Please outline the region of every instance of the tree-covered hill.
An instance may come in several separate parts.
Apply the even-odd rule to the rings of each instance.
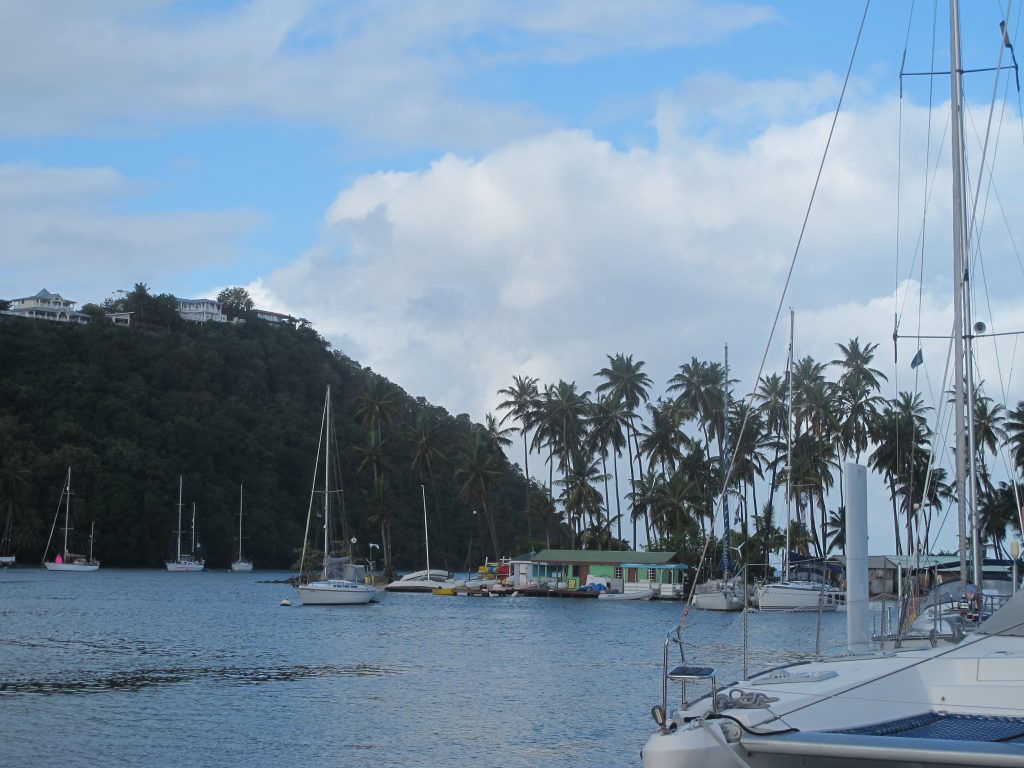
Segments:
[[[423,484],[430,516],[432,565],[462,568],[468,559],[511,554],[527,548],[526,482],[518,467],[510,465],[485,428],[414,397],[330,347],[311,327],[276,327],[256,320],[242,324],[173,324],[163,327],[116,327],[98,318],[85,327],[0,316],[0,533],[9,524],[10,544],[20,563],[41,562],[68,466],[72,468],[74,548],[81,551],[91,521],[96,523],[96,555],[105,565],[158,566],[170,554],[176,525],[179,475],[183,478],[185,510],[196,504],[199,535],[209,567],[227,567],[236,549],[239,486],[244,483],[246,551],[260,567],[289,567],[301,546],[314,472],[325,389],[331,386],[341,462],[345,510],[358,557],[370,554],[368,545],[389,538],[396,567],[423,567]],[[559,534],[556,521],[534,521],[532,530]],[[499,551],[495,553],[488,519],[493,518]],[[385,547],[374,553],[379,564]]]

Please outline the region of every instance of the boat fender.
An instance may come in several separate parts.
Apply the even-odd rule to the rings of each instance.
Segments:
[[[291,602],[287,599],[283,599],[280,604],[280,606],[285,607],[291,607]]]

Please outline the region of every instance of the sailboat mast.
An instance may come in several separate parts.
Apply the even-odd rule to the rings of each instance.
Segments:
[[[242,561],[242,519],[243,509],[242,505],[243,501],[243,484],[240,484],[239,518],[239,547],[238,560]]]
[[[723,405],[723,440],[722,449],[723,453],[722,460],[723,484],[722,494],[724,526],[723,537],[723,552],[721,562],[722,573],[729,572],[730,560],[729,552],[730,540],[730,521],[728,487],[728,478],[730,467],[728,416],[730,400],[729,382],[728,346],[726,343],[724,350],[724,382]]]
[[[425,496],[425,486],[421,483],[421,493],[423,501],[424,521],[425,542],[426,554],[426,559],[427,579],[429,580],[430,576],[429,545],[429,540],[427,516],[427,510]]]
[[[324,581],[328,578],[329,532],[330,506],[329,482],[331,417],[330,387],[328,385],[327,390],[325,427],[325,454],[324,477],[324,543],[323,576]]]
[[[93,561],[93,548],[94,536],[95,524],[94,520],[91,524],[91,527],[89,541],[89,562],[92,563]]]
[[[178,514],[177,535],[177,555],[176,559],[179,563],[181,560],[181,537],[182,529],[181,524],[182,502],[182,488],[183,484],[182,480],[182,476],[179,475],[179,499],[177,507]]]
[[[791,307],[790,312],[790,334],[787,358],[787,460],[786,487],[786,513],[785,550],[783,562],[782,582],[788,582],[788,573],[790,545],[792,459],[793,423],[792,413],[793,391],[793,380],[792,376],[793,358],[794,312]]]
[[[63,555],[66,560],[68,554],[68,536],[69,524],[70,502],[71,490],[70,486],[71,476],[71,468],[69,467],[66,481],[65,496],[65,519],[64,534]]]
[[[194,557],[195,554],[195,523],[196,505],[193,501],[192,519],[191,524],[191,552]]]
[[[966,319],[964,309],[966,230],[965,178],[961,60],[960,55],[960,27],[957,0],[950,0],[951,110],[951,148],[953,187],[953,244],[954,314],[953,325],[955,365],[954,376],[955,463],[957,495],[957,521],[960,546],[960,581],[966,585],[968,576],[966,546],[967,498],[969,494],[967,471],[968,454],[965,442],[965,393],[964,370],[970,368],[970,361],[965,358],[964,340]]]

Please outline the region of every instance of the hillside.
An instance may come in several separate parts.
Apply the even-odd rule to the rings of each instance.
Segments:
[[[310,494],[325,387],[332,388],[347,520],[357,541],[356,555],[367,556],[369,543],[381,543],[380,516],[390,523],[393,561],[397,567],[422,567],[423,517],[421,483],[425,485],[430,516],[432,565],[463,568],[472,539],[472,561],[495,554],[479,494],[474,495],[467,455],[487,449],[480,463],[501,552],[506,555],[526,548],[525,478],[465,415],[456,417],[403,390],[333,349],[310,328],[272,327],[264,323],[181,325],[161,329],[115,327],[99,320],[82,327],[4,317],[0,322],[0,525],[11,519],[11,543],[20,563],[40,562],[68,466],[72,467],[73,515],[80,550],[90,522],[96,521],[96,555],[106,566],[159,566],[171,551],[177,512],[178,476],[183,477],[185,507],[196,505],[199,535],[209,567],[227,567],[236,547],[239,484],[245,484],[246,551],[260,567],[289,567],[301,546]],[[367,412],[379,412],[380,456],[371,447]],[[376,459],[384,486],[375,495],[372,462]],[[416,453],[431,456],[432,483],[424,460],[413,464]]]

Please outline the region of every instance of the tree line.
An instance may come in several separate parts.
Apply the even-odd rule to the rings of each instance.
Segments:
[[[728,380],[722,363],[691,358],[668,380],[664,394],[655,398],[645,364],[626,354],[607,355],[607,365],[596,372],[594,391],[582,391],[574,381],[542,385],[537,379],[523,374],[498,392],[500,420],[488,416],[488,429],[507,447],[518,434],[525,468],[532,453],[542,461],[547,480],[543,504],[555,498],[575,539],[591,546],[629,547],[645,540],[651,549],[681,552],[692,565],[709,535],[717,542],[715,514],[723,498],[725,456],[731,465],[728,494],[734,505],[730,525],[743,553],[740,560],[765,567],[770,555],[786,546],[782,509],[788,500],[794,513],[790,523],[790,547],[814,558],[845,550],[841,474],[844,461],[866,462],[888,488],[897,554],[928,550],[936,514],[953,499],[955,489],[931,449],[943,450],[928,424],[928,408],[918,393],[902,392],[890,400],[879,394],[885,374],[871,366],[878,346],[855,338],[837,346],[840,356],[826,363],[807,356],[794,362],[790,371],[763,376],[750,397],[727,396],[739,382]],[[998,556],[1006,554],[1007,529],[1017,525],[1019,488],[991,476],[992,459],[1000,448],[1007,448],[1017,474],[1024,465],[1024,401],[1009,412],[977,390],[974,415],[979,523],[982,541]]]
[[[433,565],[459,569],[546,543],[568,542],[569,530],[554,515],[526,520],[527,479],[517,466],[508,461],[485,427],[412,395],[333,348],[308,325],[185,323],[172,312],[174,297],[152,295],[143,284],[98,306],[102,311],[134,311],[143,320],[125,328],[98,319],[84,326],[0,316],[0,546],[16,554],[20,563],[41,563],[68,466],[73,467],[72,546],[81,552],[92,521],[96,524],[95,553],[108,566],[159,566],[173,550],[180,475],[188,511],[195,504],[201,552],[211,567],[227,567],[237,550],[239,486],[244,486],[245,552],[262,568],[289,568],[304,537],[325,389],[332,387],[347,536],[355,537],[357,558],[373,555],[389,569],[423,567],[423,495],[427,501]]]

